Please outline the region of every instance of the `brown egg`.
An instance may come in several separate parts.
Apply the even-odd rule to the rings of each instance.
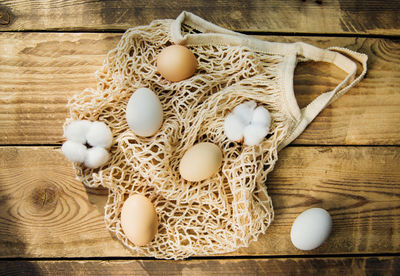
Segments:
[[[202,142],[193,146],[187,150],[180,161],[179,170],[182,178],[188,181],[201,181],[206,179],[212,176],[220,169],[222,162],[223,157],[220,148],[216,145],[212,143],[206,142]]]
[[[141,246],[145,245],[153,240],[157,232],[158,224],[158,220],[156,212],[154,207],[150,200],[144,196],[139,194],[136,194],[129,197],[125,202],[122,208],[121,215],[121,223],[122,229],[129,240],[137,246]]]
[[[165,78],[170,81],[175,82],[183,80],[188,78],[192,76],[196,70],[197,66],[197,61],[193,53],[189,49],[184,46],[180,45],[174,45],[164,48],[158,56],[157,61],[157,71]]]

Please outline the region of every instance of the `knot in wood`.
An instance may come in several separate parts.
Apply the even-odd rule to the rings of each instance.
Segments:
[[[4,7],[0,7],[0,25],[6,25],[10,24],[11,18],[11,14],[8,9]]]
[[[54,184],[50,183],[43,183],[35,187],[31,190],[28,199],[29,197],[29,204],[31,207],[31,209],[33,209],[37,212],[47,212],[52,211],[55,207],[57,203],[58,193],[58,189]]]

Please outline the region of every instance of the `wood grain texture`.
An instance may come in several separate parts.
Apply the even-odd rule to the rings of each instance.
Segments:
[[[65,257],[70,256],[98,256],[107,255],[107,251],[116,252],[125,252],[122,245],[112,240],[111,235],[104,226],[102,207],[96,208],[92,201],[104,206],[108,191],[96,189],[89,190],[89,198],[83,185],[76,181],[73,174],[71,165],[58,150],[46,147],[30,148],[7,147],[0,150],[0,206],[0,225],[1,255],[46,257],[51,256]]]
[[[97,30],[126,29],[133,26],[146,24],[155,19],[176,18],[183,9],[192,12],[219,25],[235,30],[243,31],[283,32],[308,33],[385,34],[396,35],[400,34],[399,22],[400,18],[400,3],[396,1],[365,0],[361,1],[343,0],[326,1],[304,0],[293,0],[285,1],[275,0],[266,2],[261,0],[248,1],[244,0],[230,1],[226,0],[210,1],[206,0],[188,1],[171,0],[167,1],[160,0],[146,1],[114,1],[110,0],[100,1],[87,0],[73,1],[43,1],[21,0],[1,0],[0,4],[3,8],[4,17],[11,17],[0,26],[0,31],[31,30]]]
[[[275,209],[275,220],[265,234],[247,248],[243,248],[227,255],[243,256],[288,255],[361,254],[396,253],[400,252],[400,147],[331,147],[290,147],[283,150],[275,169],[270,176],[267,184]],[[64,159],[58,148],[44,147],[0,147],[0,243],[0,257],[104,257],[137,256],[128,250],[107,231],[103,222],[103,210],[107,192],[103,190],[91,189],[86,190],[83,185],[75,180],[70,163]],[[312,207],[320,207],[329,211],[333,220],[333,228],[331,236],[320,248],[307,252],[295,249],[290,240],[290,228],[295,218],[303,211]]]
[[[68,115],[66,105],[68,97],[88,87],[95,88],[94,72],[99,69],[107,52],[118,44],[121,34],[61,33],[1,33],[0,56],[0,144],[51,144],[60,143],[62,136],[62,124]],[[369,70],[366,78],[360,84],[323,111],[304,133],[294,142],[298,144],[325,145],[400,145],[400,40],[383,39],[312,37],[286,37],[260,36],[259,38],[275,41],[291,42],[302,41],[324,48],[335,45],[345,47],[369,54]],[[344,73],[334,66],[322,63],[300,63],[296,71],[294,86],[299,104],[302,108],[323,91],[330,90],[344,78]]]
[[[314,275],[322,276],[327,275],[399,275],[400,271],[400,257],[355,257],[351,258],[333,257],[331,258],[296,258],[288,259],[284,258],[264,259],[247,259],[223,260],[219,259],[207,260],[173,261],[155,260],[139,260],[85,261],[70,261],[66,260],[60,261],[0,261],[0,275],[11,275],[94,275],[98,276],[105,275],[179,275],[186,276],[209,275]]]
[[[0,35],[2,37],[0,45],[0,104],[0,138],[2,144],[15,143],[51,144],[59,142],[62,137],[62,125],[67,115],[66,103],[68,98],[74,94],[80,92],[87,87],[95,87],[94,72],[100,68],[107,52],[116,46],[120,35],[105,34],[65,34],[61,33],[43,34],[32,33],[20,34],[5,33]]]

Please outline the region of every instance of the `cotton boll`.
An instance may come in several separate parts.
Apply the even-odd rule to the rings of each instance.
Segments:
[[[68,139],[67,140],[73,141],[78,143],[85,144],[86,142],[86,135],[92,123],[90,121],[86,120],[76,120],[78,121],[74,121],[66,127],[65,134],[64,136]]]
[[[249,101],[239,105],[234,108],[232,113],[242,120],[242,123],[246,125],[250,123],[252,119],[252,113],[255,107],[256,107],[256,103],[253,101]]]
[[[225,119],[224,124],[224,130],[225,134],[228,138],[229,139],[234,141],[238,141],[242,140],[243,136],[243,133],[245,126],[239,118],[233,114],[229,114]]]
[[[89,149],[88,148],[86,158],[84,162],[84,165],[89,168],[97,168],[102,166],[107,163],[108,160],[110,155],[109,154],[104,148],[100,147],[94,147]]]
[[[112,134],[110,129],[105,123],[101,122],[93,122],[87,133],[86,137],[88,144],[94,147],[101,147],[108,148],[111,146],[112,142]]]
[[[61,149],[63,153],[70,161],[82,163],[85,159],[87,154],[87,150],[86,146],[80,143],[68,140],[62,145]]]
[[[252,146],[259,144],[265,137],[268,133],[271,122],[271,118],[270,114],[268,110],[261,106],[257,107],[256,102],[252,101],[248,101],[237,106],[233,109],[232,113],[228,115],[225,119],[224,126],[224,130],[226,135],[230,140],[237,141],[242,141],[244,136],[244,144]]]
[[[268,128],[267,130],[264,126],[256,124],[257,125],[249,125],[245,127],[244,132],[244,144],[251,146],[253,146],[259,144],[264,138],[268,133]]]
[[[254,110],[255,109],[257,105],[255,101],[248,101],[242,104],[247,105],[250,110]]]
[[[265,126],[268,130],[269,129],[271,121],[271,117],[269,111],[263,107],[262,106],[258,106],[253,112],[251,123],[253,124],[257,124]]]

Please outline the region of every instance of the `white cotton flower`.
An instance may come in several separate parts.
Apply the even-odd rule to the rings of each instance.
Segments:
[[[256,124],[251,124],[247,126],[246,126],[244,130],[244,144],[251,146],[253,146],[259,144],[264,138],[268,133],[268,131],[264,126]]]
[[[226,136],[231,140],[238,142],[244,140],[244,144],[251,146],[259,144],[265,137],[268,134],[271,122],[271,118],[270,114],[268,110],[261,106],[256,108],[256,103],[253,101],[249,101],[235,107],[232,112],[232,113],[226,116],[224,124],[224,131]]]
[[[251,122],[252,118],[252,113],[255,107],[256,107],[256,103],[253,101],[249,101],[239,105],[234,108],[232,113],[242,120],[243,124],[247,125],[248,124]]]
[[[85,161],[87,153],[87,149],[86,146],[81,143],[73,141],[68,140],[62,145],[61,149],[63,153],[69,160],[73,162],[77,162],[81,163]]]
[[[242,122],[243,121],[233,114],[229,114],[226,118],[224,122],[224,126],[225,134],[229,139],[234,141],[238,141],[242,140],[243,136],[243,131],[246,125]]]
[[[86,139],[88,144],[94,147],[99,147],[108,148],[111,146],[112,142],[112,134],[110,128],[103,122],[93,122],[90,127],[86,135]]]
[[[78,121],[74,121],[71,123],[66,127],[64,136],[68,139],[66,140],[72,141],[83,144],[87,143],[86,142],[86,135],[92,123],[90,121],[86,120],[76,120]]]
[[[73,121],[70,125],[67,126],[65,133],[67,140],[63,145],[61,149],[63,153],[70,161],[82,163],[89,168],[97,168],[103,166],[110,159],[110,155],[106,149],[110,147],[112,143],[112,134],[110,129],[104,122],[92,122],[85,120],[81,120],[77,121]],[[87,150],[86,144],[87,143],[92,147]]]
[[[88,148],[86,158],[84,162],[84,165],[89,168],[97,168],[102,166],[108,162],[110,156],[108,152],[105,148],[101,147],[94,147],[89,149]]]
[[[262,106],[260,106],[256,108],[253,113],[251,123],[254,124],[258,124],[264,126],[269,129],[271,121],[271,117],[269,111]]]

